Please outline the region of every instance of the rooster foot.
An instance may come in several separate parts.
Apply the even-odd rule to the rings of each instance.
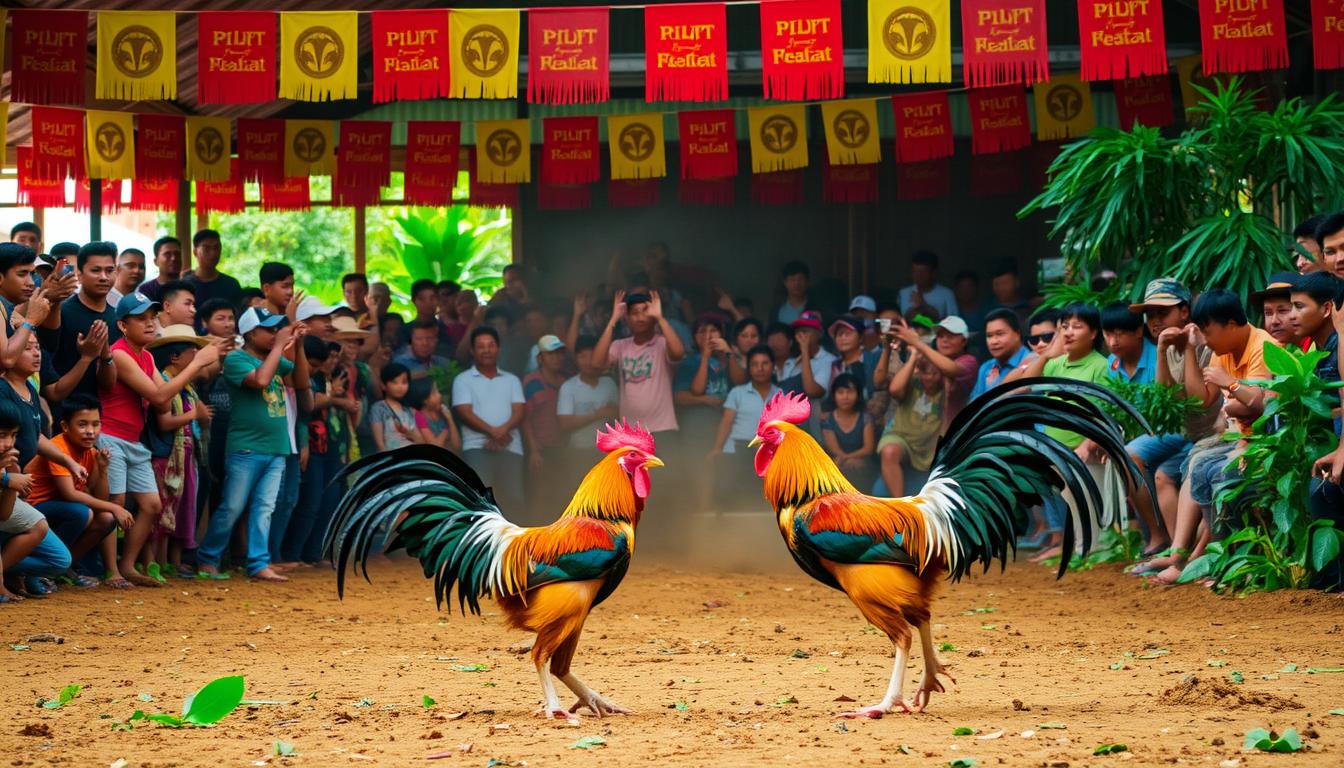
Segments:
[[[941,674],[946,675],[951,683],[955,685],[956,681],[943,665],[939,664],[935,668],[928,671],[919,686],[912,701],[907,705],[907,711],[914,713],[923,712],[929,704],[933,692],[943,693],[947,692],[937,676]]]
[[[836,715],[836,719],[852,720],[865,718],[870,719],[880,719],[891,710],[891,708],[880,704],[840,713]],[[904,702],[900,702],[897,706],[905,708]]]
[[[543,706],[534,712],[534,716],[549,720],[560,719],[577,722],[581,719],[577,715],[557,705],[552,707]]]
[[[632,711],[596,693],[592,694],[577,700],[567,712],[575,713],[581,708],[586,708],[599,718],[609,715],[618,714],[632,714]]]

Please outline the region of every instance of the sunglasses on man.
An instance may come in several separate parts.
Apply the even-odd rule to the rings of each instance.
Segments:
[[[1034,334],[1027,336],[1026,341],[1029,346],[1035,346],[1042,343],[1050,343],[1055,337],[1055,332],[1046,332],[1048,333]]]

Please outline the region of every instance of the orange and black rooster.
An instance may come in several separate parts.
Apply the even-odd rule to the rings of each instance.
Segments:
[[[1072,380],[1041,378],[998,387],[971,403],[953,420],[939,444],[930,477],[918,495],[906,498],[874,498],[858,492],[810,435],[795,425],[806,422],[811,409],[806,397],[778,394],[765,407],[752,445],[759,445],[754,464],[791,555],[804,571],[824,584],[845,592],[868,621],[886,633],[895,647],[895,664],[886,694],[880,703],[841,716],[879,718],[896,707],[912,713],[925,708],[933,691],[944,691],[937,675],[948,673],[936,655],[930,627],[931,604],[942,575],[958,579],[980,561],[987,570],[995,556],[1005,564],[1029,521],[1028,509],[1048,497],[1063,496],[1071,508],[1064,531],[1063,552],[1072,553],[1077,542],[1084,553],[1090,548],[1094,527],[1109,525],[1117,510],[1123,515],[1123,483],[1107,483],[1105,492],[1073,450],[1037,430],[1037,426],[1067,429],[1094,441],[1133,488],[1141,475],[1125,453],[1122,431],[1099,403],[1120,408],[1144,423],[1132,407],[1104,388]],[[925,672],[912,703],[902,699],[903,678],[914,627],[919,631]]]
[[[481,596],[494,597],[512,627],[538,633],[532,653],[544,694],[542,716],[570,718],[582,706],[599,716],[629,712],[582,683],[569,669],[589,610],[610,596],[627,572],[635,543],[635,531],[650,490],[649,468],[664,466],[654,454],[654,437],[643,428],[620,423],[597,433],[597,447],[607,455],[588,472],[562,516],[547,527],[521,528],[506,520],[477,474],[464,461],[438,446],[416,445],[370,456],[350,465],[343,474],[356,478],[337,509],[327,536],[326,549],[337,569],[338,591],[343,597],[346,564],[353,559],[354,571],[367,577],[367,556],[395,533],[390,549],[403,548],[422,563],[426,577],[432,577],[439,606],[448,600],[455,584],[461,610],[479,614]],[[557,697],[552,674],[574,693],[579,700],[567,711]]]

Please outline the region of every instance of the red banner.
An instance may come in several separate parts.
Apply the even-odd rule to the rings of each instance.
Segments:
[[[662,179],[657,178],[619,180],[613,179],[608,181],[607,196],[608,208],[628,208],[645,207],[657,205],[659,198]]]
[[[1315,69],[1322,70],[1344,68],[1344,0],[1311,0],[1313,58]]]
[[[87,58],[89,54],[89,16],[87,11],[61,11],[14,9],[9,11],[12,33],[9,49],[12,70],[10,99],[15,102],[34,104],[85,104]]]
[[[834,203],[871,203],[878,201],[878,174],[879,164],[845,165],[831,165],[828,157],[823,169],[823,179],[822,196],[824,201]]]
[[[950,160],[945,158],[919,163],[901,164],[897,166],[897,199],[901,201],[917,201],[949,196],[951,188]]]
[[[84,114],[82,110],[34,106],[31,113],[34,177],[49,179],[79,178],[85,175]]]
[[[289,178],[278,181],[262,181],[260,185],[260,203],[262,211],[305,211],[311,209],[310,186],[310,177]]]
[[[731,206],[735,201],[735,177],[726,177],[715,179],[682,179],[679,184],[678,191],[678,199],[680,203],[698,205]]]
[[[972,90],[967,93],[972,125],[972,148],[974,155],[1010,151],[1027,147],[1031,141],[1031,133],[1026,102],[1026,92],[1018,86],[1003,87]]]
[[[542,182],[537,185],[537,200],[538,208],[542,210],[581,210],[591,208],[592,190],[590,184],[550,184]]]
[[[805,203],[804,184],[804,172],[800,169],[775,172],[751,174],[751,198],[754,203],[765,205],[797,205]]]
[[[65,180],[36,178],[33,173],[33,147],[25,145],[16,148],[17,158],[17,199],[19,204],[36,208],[64,207],[66,203]]]
[[[527,99],[534,103],[599,103],[609,100],[609,9],[605,7],[579,8],[528,9],[529,38]]]
[[[391,135],[392,123],[385,121],[341,121],[337,154],[337,170],[333,185],[337,203],[344,206],[375,205],[380,201],[381,188],[390,184],[392,139]]]
[[[777,0],[760,4],[762,53],[762,70],[765,98],[787,100],[842,98],[844,94],[844,71],[840,0]]]
[[[645,7],[646,101],[719,101],[728,98],[726,9],[723,3],[649,5]]]
[[[137,177],[132,183],[131,196],[129,207],[134,210],[173,211],[177,208],[178,196],[180,181],[172,179],[154,179]]]
[[[1285,26],[1283,0],[1198,0],[1201,31],[1202,67],[1205,74],[1242,72],[1286,68],[1289,63]]]
[[[277,96],[277,65],[276,60],[278,17],[276,13],[264,11],[202,11],[196,13],[198,38],[197,57],[198,86],[197,101],[202,104],[233,104],[274,102]]]
[[[543,152],[540,168],[541,183],[560,185],[585,184],[598,181],[600,176],[600,165],[598,141],[598,120],[596,116],[579,117],[556,117],[543,119]]]
[[[135,145],[135,174],[137,179],[170,181],[174,184],[183,177],[185,165],[185,121],[183,117],[171,115],[138,114],[136,118],[137,134]]]
[[[1084,80],[1115,80],[1167,73],[1168,68],[1161,0],[1078,0],[1080,43],[1080,77]]]
[[[1006,196],[1020,193],[1023,185],[1023,151],[976,156],[970,159],[970,191],[973,196],[982,197]]]
[[[1151,127],[1161,127],[1171,124],[1174,120],[1173,102],[1170,77],[1165,74],[1148,77],[1114,81],[1114,87],[1118,113],[1121,128],[1127,130],[1137,123]]]
[[[444,206],[452,204],[451,194],[458,178],[460,142],[460,123],[453,121],[408,121],[407,126],[407,140],[405,154],[405,201],[409,205]]]
[[[285,125],[282,119],[256,119],[240,118],[236,121],[237,149],[239,170],[245,181],[259,181],[276,182],[284,179],[284,157]]]
[[[102,214],[112,214],[120,211],[123,207],[121,199],[122,185],[122,180],[118,179],[102,180],[101,187],[100,208]],[[74,211],[78,213],[88,213],[91,209],[91,183],[89,179],[83,178],[75,181]]]
[[[896,158],[898,163],[918,162],[952,156],[954,149],[953,133],[948,95],[945,90],[896,95],[892,97],[896,130]]]
[[[517,209],[520,200],[519,183],[492,183],[477,181],[476,156],[475,148],[471,148],[468,153],[469,171],[469,189],[468,204],[473,206]]]
[[[735,124],[735,111],[731,109],[688,111],[678,113],[681,179],[717,179],[736,175],[738,171],[737,146]]]
[[[442,9],[432,10],[398,10],[374,11],[371,15],[373,59],[373,101],[377,103],[398,100],[447,98],[449,94],[449,47],[448,12]]]
[[[238,165],[238,161],[235,157],[231,162],[230,177],[227,181],[213,182],[196,182],[197,209],[199,213],[206,214],[211,212],[226,213],[239,213],[245,210],[244,186]]]
[[[1026,85],[1049,79],[1044,0],[962,0],[963,66],[966,84],[971,88],[1019,83]]]

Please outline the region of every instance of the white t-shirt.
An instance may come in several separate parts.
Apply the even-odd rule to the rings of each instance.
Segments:
[[[557,415],[574,416],[587,416],[603,408],[616,404],[618,400],[618,389],[614,380],[605,376],[599,378],[596,386],[590,386],[577,375],[563,382],[558,392]],[[568,444],[575,449],[592,449],[595,444],[595,430],[599,425],[591,424],[572,431]]]
[[[763,398],[750,382],[731,388],[723,404],[724,410],[733,410],[735,414],[730,433],[722,451],[727,454],[735,454],[737,442],[749,443],[755,436],[763,410],[769,399],[782,390],[778,386],[772,384],[769,393]]]
[[[513,415],[513,404],[523,404],[525,400],[520,380],[512,374],[499,369],[493,378],[488,378],[474,366],[460,374],[453,380],[452,401],[453,406],[469,405],[477,418],[493,427],[507,423]],[[463,425],[461,431],[463,451],[484,449],[488,439],[486,435]],[[519,455],[523,455],[522,438],[516,427],[511,433],[511,441],[508,451]]]

